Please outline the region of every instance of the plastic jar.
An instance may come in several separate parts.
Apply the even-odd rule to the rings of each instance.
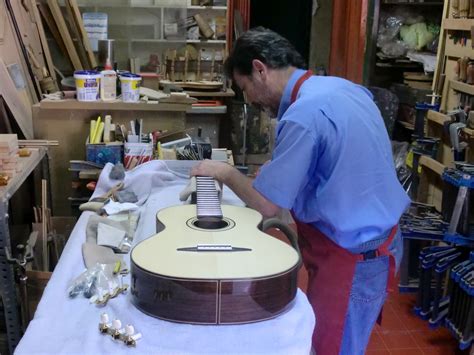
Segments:
[[[131,73],[125,73],[120,76],[121,86],[121,90],[122,98],[123,102],[138,102],[140,96],[139,91],[140,87],[140,83],[142,79],[140,75],[135,74]]]
[[[99,98],[100,78],[101,74],[97,71],[89,70],[82,71],[75,71],[74,76],[76,87],[76,95],[78,101],[97,101]]]

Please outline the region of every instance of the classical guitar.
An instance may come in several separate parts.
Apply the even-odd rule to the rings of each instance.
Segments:
[[[176,206],[163,209],[157,213],[158,233],[135,246],[131,253],[131,294],[134,305],[143,312],[162,319],[178,322],[201,324],[234,324],[255,322],[275,317],[291,308],[297,289],[297,274],[300,263],[299,252],[289,245],[258,230],[262,222],[262,215],[253,209],[228,205],[221,206],[214,180],[206,177],[197,177],[197,204]]]

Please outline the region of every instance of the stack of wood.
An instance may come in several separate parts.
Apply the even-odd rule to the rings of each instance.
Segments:
[[[18,140],[16,134],[0,134],[0,175],[6,176],[11,179],[16,173],[19,169],[18,160]]]
[[[427,90],[431,90],[432,87],[433,77],[432,75],[427,75],[423,73],[417,72],[404,72],[403,74],[404,80],[404,84],[408,85],[410,87],[416,89]]]

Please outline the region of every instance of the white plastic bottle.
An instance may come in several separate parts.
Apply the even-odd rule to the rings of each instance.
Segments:
[[[105,70],[101,71],[100,94],[101,100],[105,101],[116,100],[116,89],[117,75],[110,65],[106,65]]]

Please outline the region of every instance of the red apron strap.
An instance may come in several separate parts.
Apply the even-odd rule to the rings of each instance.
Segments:
[[[293,88],[291,95],[291,99],[290,103],[292,103],[295,101],[300,88],[304,81],[305,81],[310,77],[314,74],[313,73],[311,70],[307,70],[305,74],[300,77]]]

